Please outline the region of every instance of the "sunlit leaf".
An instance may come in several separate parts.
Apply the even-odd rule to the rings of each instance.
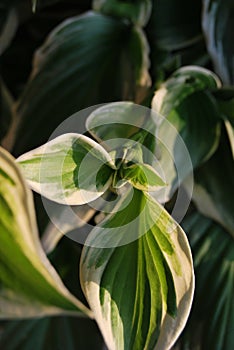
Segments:
[[[210,157],[217,148],[219,140],[221,119],[220,113],[215,99],[209,91],[220,86],[220,81],[212,72],[200,67],[188,66],[190,67],[184,67],[175,72],[155,93],[152,103],[153,110],[163,115],[166,119],[159,127],[157,133],[157,139],[158,143],[157,148],[159,155],[159,160],[165,175],[166,182],[171,185],[171,190],[167,198],[170,199],[175,190],[191,171],[191,160],[193,168],[198,166]]]
[[[81,260],[81,285],[103,335],[108,347],[113,350],[169,349],[182,331],[189,313],[193,294],[193,271],[191,255],[185,234],[182,230],[163,208],[150,197],[137,190],[129,191],[113,212],[98,226],[93,229],[89,236],[83,249]]]
[[[1,208],[0,225],[0,317],[3,318],[20,317],[20,318],[72,312],[78,315],[81,314],[91,315],[90,311],[69,292],[65,287],[54,269],[48,260],[40,244],[38,236],[31,193],[27,188],[21,174],[12,157],[4,150],[0,148],[0,178],[1,182],[0,193],[0,204]]]
[[[210,55],[214,64],[217,73],[225,84],[234,84],[234,47],[233,40],[234,20],[233,22],[234,14],[234,4],[232,0],[225,0],[227,1],[219,0],[215,1],[211,0],[203,0],[203,8],[204,6],[202,21],[203,30],[206,38],[207,46]]]
[[[124,158],[129,161],[151,163],[155,145],[155,127],[156,129],[155,118],[151,115],[152,110],[143,106],[127,101],[121,101],[107,104],[93,111],[88,117],[86,121],[86,127],[93,137],[99,141],[107,150],[112,151],[112,158]]]
[[[24,175],[32,189],[49,199],[63,204],[78,205],[87,203],[94,200],[102,195],[110,185],[114,166],[112,159],[106,151],[101,146],[91,139],[83,135],[70,133],[62,135],[35,149],[26,153],[18,158],[17,161],[20,165]]]
[[[155,170],[153,167],[147,164],[131,164],[133,165],[126,166],[122,166],[120,170],[121,178],[126,179],[132,184],[132,186],[140,190],[145,191],[153,191],[159,187],[165,186],[165,183],[160,176]]]
[[[46,142],[50,135],[59,124],[74,113],[92,105],[126,99],[131,100],[138,99],[142,92],[149,87],[150,79],[148,72],[149,63],[148,58],[148,46],[143,31],[139,28],[132,27],[124,22],[97,13],[89,12],[83,15],[69,19],[54,29],[40,49],[36,53],[33,64],[33,71],[30,79],[17,105],[17,112],[22,121],[13,153],[18,156],[31,148],[38,147],[41,143]],[[69,132],[84,132],[84,126],[78,119],[75,128]]]
[[[93,111],[88,117],[86,121],[86,127],[89,132],[99,141],[104,141],[114,139],[128,139],[132,137],[143,125],[147,118],[147,113],[149,110],[142,106],[133,103],[128,101],[118,101],[120,102],[109,103],[102,106]]]
[[[195,213],[186,219],[183,226],[188,234],[191,245],[194,258],[194,263],[196,278],[196,285],[194,301],[192,312],[182,340],[184,347],[180,347],[183,350],[190,348],[198,348],[202,350],[212,349],[216,350],[225,349],[232,349],[234,345],[234,245],[233,238],[220,226],[199,214]]]

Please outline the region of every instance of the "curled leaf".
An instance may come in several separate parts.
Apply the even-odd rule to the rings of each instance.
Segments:
[[[39,147],[20,156],[17,160],[31,188],[49,199],[63,204],[78,205],[87,203],[94,200],[102,195],[110,185],[114,165],[112,160],[108,153],[97,143],[84,135],[69,133],[58,137]]]

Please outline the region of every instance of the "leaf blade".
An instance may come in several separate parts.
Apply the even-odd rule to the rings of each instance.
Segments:
[[[193,276],[191,264],[191,255],[184,235],[179,228],[181,242],[178,244],[175,224],[169,216],[151,197],[143,195],[140,191],[134,190],[132,201],[119,206],[119,211],[105,219],[99,228],[95,228],[90,234],[83,251],[80,266],[82,287],[104,337],[108,347],[112,349],[162,349],[169,348],[178,336],[183,327],[190,308],[193,291]],[[126,243],[126,235],[131,235],[135,228],[135,234],[131,238],[130,242]],[[183,280],[182,271],[185,267],[187,281]],[[172,228],[173,233],[168,235],[166,227]],[[140,222],[143,232],[136,232]],[[184,305],[181,298],[182,293],[186,300]],[[137,215],[141,212],[142,216],[139,221]],[[183,266],[182,264],[179,256],[183,256]],[[174,318],[168,315],[166,309]],[[177,278],[180,286],[178,290]],[[175,316],[178,307],[177,319]],[[167,291],[170,285],[170,292]],[[181,324],[177,329],[176,325]]]
[[[78,205],[87,203],[99,197],[106,191],[110,184],[111,180],[112,172],[115,167],[111,158],[107,152],[98,144],[82,134],[69,133],[60,136],[39,147],[20,156],[17,160],[31,188],[49,199],[62,204]]]
[[[40,316],[46,314],[54,314],[74,312],[76,314],[91,315],[90,311],[67,290],[56,272],[48,260],[40,244],[38,236],[31,194],[29,190],[27,189],[21,174],[12,157],[4,150],[0,149],[1,162],[0,165],[0,173],[1,181],[0,196],[1,214],[0,221],[1,233],[0,238],[1,242],[0,247],[0,318]]]

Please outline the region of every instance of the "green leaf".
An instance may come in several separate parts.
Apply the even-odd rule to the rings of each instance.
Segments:
[[[157,133],[157,148],[159,155],[159,161],[165,175],[165,181],[169,184],[168,189],[169,190],[168,199],[170,199],[177,187],[186,177],[192,171],[191,167],[195,168],[208,159],[216,150],[219,142],[221,118],[219,109],[213,96],[209,91],[218,87],[220,83],[218,79],[212,72],[200,67],[192,66],[180,68],[155,93],[152,103],[152,107],[154,111],[161,114],[166,118],[159,127]]]
[[[95,208],[86,204],[82,205],[72,206],[72,210],[71,212],[70,207],[62,205],[63,204],[53,203],[53,207],[49,213],[50,219],[51,220],[46,227],[44,231],[42,236],[41,241],[43,248],[47,254],[51,253],[54,249],[58,243],[63,237],[65,235],[69,237],[69,232],[75,230],[79,230],[78,234],[86,232],[86,227],[84,227],[88,221],[92,219],[95,214],[97,209],[102,209],[100,204],[99,208],[95,202]]]
[[[215,66],[215,70],[222,80],[224,84],[234,84],[234,59],[233,61],[234,53],[234,49],[233,38],[232,34],[234,29],[234,24],[233,20],[234,16],[234,5],[232,0],[228,0],[224,1],[220,0],[215,1],[211,0],[203,0],[203,8],[204,6],[202,21],[203,30],[206,38],[207,46],[210,55]]]
[[[232,155],[234,159],[234,125],[232,124],[227,120],[225,120],[225,125],[227,133],[229,139],[232,152]]]
[[[89,319],[69,317],[63,317],[59,317],[43,318],[8,322],[2,326],[3,331],[0,337],[0,348],[6,350],[21,350],[32,349],[36,350],[55,349],[59,349],[63,348],[67,350],[87,349],[88,350],[94,349],[99,350],[103,350],[103,341],[94,321]]]
[[[218,149],[208,162],[206,162],[203,166],[196,170],[194,176],[195,182],[193,194],[193,199],[199,211],[203,214],[213,219],[218,222],[230,233],[234,236],[234,219],[233,214],[234,210],[233,197],[232,191],[234,187],[234,160],[228,137],[224,128]]]
[[[19,155],[46,142],[50,135],[59,124],[74,113],[83,109],[100,103],[126,99],[131,100],[139,99],[139,93],[143,99],[142,92],[149,88],[150,80],[148,72],[148,46],[143,31],[139,28],[134,28],[121,21],[99,14],[89,12],[83,15],[69,19],[54,29],[40,49],[36,53],[33,64],[33,71],[30,79],[16,107],[18,115],[22,120],[14,150],[14,154]],[[84,122],[77,117],[75,129],[69,131],[83,133],[84,129]]]
[[[166,82],[161,85],[160,89],[155,92],[154,100],[152,104],[156,111],[166,116],[174,109],[180,105],[183,101],[192,95],[197,92],[203,92],[212,90],[221,87],[221,83],[218,77],[211,71],[207,69],[201,67],[195,66],[187,66],[181,68],[174,72],[170,78]]]
[[[223,88],[213,92],[214,97],[215,97],[219,107],[219,109],[223,116],[226,129],[229,138],[233,156],[234,158],[234,88],[230,87],[225,87]]]
[[[83,135],[79,134],[70,133],[62,135],[35,149],[26,153],[18,158],[17,161],[20,165],[24,175],[32,189],[49,199],[63,204],[76,205],[84,204],[94,200],[102,195],[107,189],[110,186],[114,165],[110,156],[104,149],[104,148],[91,139]]]
[[[121,101],[107,104],[94,110],[88,117],[86,121],[86,127],[89,132],[96,139],[109,151],[114,159],[124,159],[129,161],[151,163],[155,144],[155,127],[156,129],[155,119],[152,114],[150,109],[140,105],[127,101]]]
[[[102,12],[104,14],[109,15],[123,19],[128,19],[132,23],[136,25],[143,26],[147,23],[151,12],[152,5],[150,0],[135,0],[134,2],[130,0],[125,1],[115,0],[93,0],[93,6],[94,10]]]
[[[165,186],[165,183],[160,176],[153,167],[147,164],[133,164],[129,166],[122,166],[120,169],[121,178],[128,180],[129,183],[134,187],[139,190],[146,191],[154,191],[158,189],[160,187]]]
[[[213,94],[218,104],[220,111],[224,116],[225,117],[229,119],[233,126],[234,124],[234,88],[232,87],[223,87],[223,88],[213,91]]]
[[[37,0],[32,0],[32,10],[35,14],[37,5]]]
[[[1,208],[0,227],[0,318],[31,317],[53,314],[71,313],[91,316],[91,312],[66,289],[56,272],[48,260],[40,244],[38,236],[33,205],[31,192],[27,189],[21,174],[12,157],[5,151],[1,147],[0,152],[0,180],[1,184],[0,191],[0,204]]]
[[[193,307],[190,318],[185,330],[185,337],[181,339],[186,345],[181,349],[196,348],[203,350],[211,349],[215,350],[226,349],[233,349],[234,345],[234,249],[233,238],[219,225],[195,212],[184,221],[183,226],[188,234],[191,245],[194,258],[194,263],[196,278],[196,287]]]
[[[186,237],[183,231],[162,207],[149,196],[137,190],[127,193],[117,205],[112,214],[108,215],[104,221],[93,229],[88,238],[82,252],[80,268],[81,274],[81,285],[106,342],[108,348],[121,350],[164,349],[170,348],[182,330],[189,314],[193,293],[193,274],[192,259]]]
[[[15,35],[18,25],[18,15],[16,10],[15,7],[16,0],[14,1],[5,2],[7,1],[1,1],[0,16],[0,56],[7,49]]]
[[[13,99],[5,85],[1,78],[0,80],[0,141],[2,144],[2,140],[7,133],[11,124],[13,117],[12,107],[13,103]]]
[[[119,102],[109,103],[94,110],[88,117],[86,121],[86,128],[92,136],[100,142],[113,139],[125,139],[127,140],[133,136],[142,127],[148,116],[146,112],[150,111],[146,108],[129,101],[117,101]]]
[[[152,13],[149,21],[145,29],[150,46],[151,69],[152,75],[155,80],[157,85],[163,81],[178,68],[189,64],[189,65],[193,64],[201,66],[207,66],[209,60],[201,28],[201,20],[202,0],[194,0],[188,1],[184,0],[180,1],[180,7],[177,0],[158,0],[156,1],[152,1]]]
[[[149,33],[150,43],[156,44],[160,48],[168,50],[177,50],[190,45],[197,41],[201,35],[200,15],[201,11],[201,1],[191,0],[189,3],[185,0],[180,1],[180,6],[178,6],[177,0],[159,0],[155,1],[152,1],[153,5],[152,14],[149,22],[147,26],[147,32]]]

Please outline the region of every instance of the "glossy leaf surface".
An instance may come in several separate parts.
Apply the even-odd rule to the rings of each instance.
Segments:
[[[200,348],[201,350],[212,349],[216,350],[223,349],[232,349],[234,346],[234,339],[233,337],[234,327],[234,245],[233,238],[220,226],[209,219],[197,213],[196,212],[184,221],[183,226],[188,234],[194,258],[194,263],[196,278],[196,285],[193,308],[190,319],[186,327],[181,349],[184,350],[188,348]]]
[[[54,314],[71,313],[91,316],[91,312],[66,289],[60,278],[47,258],[40,244],[37,229],[34,210],[31,193],[26,186],[21,174],[12,157],[5,151],[1,148],[0,153],[1,160],[0,165],[0,176],[1,180],[0,195],[1,216],[0,217],[0,318],[18,318],[31,317]]]
[[[182,330],[189,314],[193,293],[193,269],[190,251],[185,234],[165,210],[150,197],[137,190],[133,190],[123,197],[114,212],[108,216],[101,224],[93,229],[88,238],[81,257],[81,285],[109,349],[135,349],[161,349],[170,348]]]
[[[84,135],[68,133],[60,136],[42,146],[24,154],[16,160],[20,165],[24,175],[32,189],[49,199],[63,204],[78,205],[87,203],[101,196],[107,189],[110,186],[114,165],[110,156],[99,144]]]
[[[216,72],[220,77],[224,84],[234,84],[234,59],[234,49],[233,38],[232,34],[234,29],[234,4],[232,0],[228,0],[224,1],[220,0],[216,1],[210,0],[203,0],[203,7],[204,5],[202,21],[203,29],[206,39],[208,50],[214,64]]]
[[[93,12],[89,12],[83,15],[71,18],[54,29],[40,49],[36,53],[33,64],[33,71],[30,79],[17,105],[17,112],[22,121],[13,153],[17,156],[32,148],[39,146],[42,142],[46,142],[50,135],[59,124],[74,113],[83,109],[97,104],[124,99],[134,100],[139,93],[150,85],[148,70],[148,47],[143,31],[139,28],[132,27],[121,21]],[[84,126],[78,119],[75,128],[69,132],[84,132]],[[44,128],[45,122],[48,127]]]

